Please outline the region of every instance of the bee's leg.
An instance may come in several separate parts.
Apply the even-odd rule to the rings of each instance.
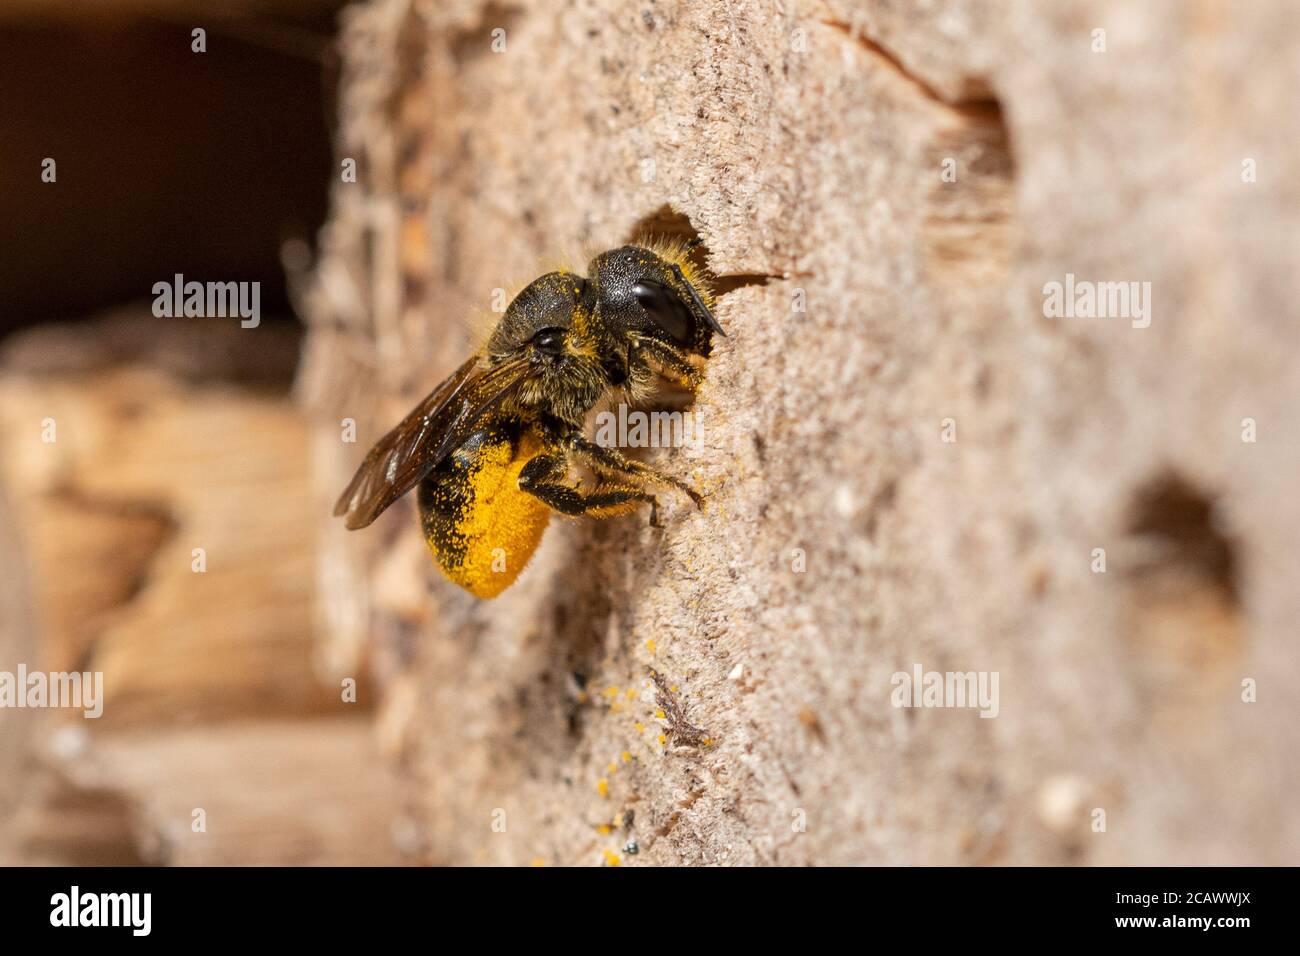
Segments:
[[[519,487],[553,509],[567,515],[577,516],[610,517],[628,512],[645,503],[651,504],[651,524],[657,526],[657,501],[653,495],[635,488],[616,484],[603,484],[591,492],[584,492],[566,483],[569,462],[560,455],[540,455],[531,459],[520,472]]]
[[[574,455],[601,471],[629,476],[638,481],[653,483],[674,487],[689,496],[698,508],[702,506],[703,497],[685,481],[663,472],[653,466],[626,456],[616,449],[604,447],[593,442],[578,433],[572,433],[566,439],[569,448]]]
[[[650,337],[636,336],[636,347],[641,350],[657,363],[665,376],[694,390],[698,389],[703,380],[703,371],[691,364],[684,354],[673,346]]]

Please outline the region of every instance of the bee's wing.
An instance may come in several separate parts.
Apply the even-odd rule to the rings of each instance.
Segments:
[[[525,362],[510,362],[494,367],[483,366],[476,356],[467,361],[441,384],[371,449],[335,505],[334,516],[344,516],[347,528],[353,530],[366,527],[453,451],[467,440],[484,414],[504,401],[522,382],[527,366]]]

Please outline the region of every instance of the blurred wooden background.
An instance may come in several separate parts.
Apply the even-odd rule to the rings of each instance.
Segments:
[[[335,669],[317,652],[312,460],[307,427],[290,394],[302,333],[290,311],[291,283],[325,214],[332,148],[334,2],[4,2],[0,2],[0,106],[6,141],[0,156],[0,287],[0,444],[0,670],[97,671],[104,674],[106,707],[99,721],[66,711],[0,710],[0,863],[328,864],[401,862],[400,793],[373,740],[374,697],[363,659]],[[260,281],[262,325],[242,330],[237,319],[157,319],[150,313],[151,287],[178,272],[198,281]],[[40,162],[49,155],[57,160],[57,183],[40,183]],[[192,53],[190,29],[207,28],[207,53]],[[343,699],[343,679],[358,681],[354,704]],[[194,549],[202,548],[207,569],[194,571]],[[57,440],[43,441],[47,421]]]

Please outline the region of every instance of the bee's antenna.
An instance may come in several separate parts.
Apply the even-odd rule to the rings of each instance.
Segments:
[[[685,285],[698,309],[711,329],[726,338],[727,334],[693,286],[685,276],[679,264],[673,263],[672,268],[675,276]]]

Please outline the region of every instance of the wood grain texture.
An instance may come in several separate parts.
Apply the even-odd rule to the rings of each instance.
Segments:
[[[309,492],[311,461],[306,424],[286,393],[298,339],[285,325],[245,331],[221,320],[161,321],[146,313],[26,331],[0,348],[0,667],[103,674],[103,716],[89,721],[76,710],[0,710],[0,861],[10,863],[115,864],[377,864],[403,861],[394,837],[401,803],[377,747],[364,656],[353,669],[334,670],[316,654],[315,521]],[[196,808],[206,813],[206,830],[191,829]],[[356,695],[344,700],[343,680],[356,681]]]

